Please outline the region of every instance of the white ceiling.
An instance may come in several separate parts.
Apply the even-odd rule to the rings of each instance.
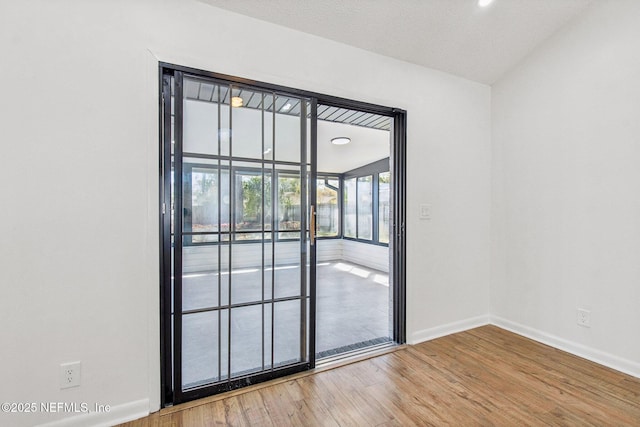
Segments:
[[[540,43],[588,6],[594,0],[495,0],[487,9],[478,7],[476,0],[200,0],[211,5],[357,47],[487,84],[492,84],[522,59]]]
[[[388,131],[325,121],[318,121],[317,146],[317,168],[319,172],[343,173],[390,156],[390,140],[392,134]],[[332,145],[331,139],[339,136],[349,137],[352,141],[345,145]]]

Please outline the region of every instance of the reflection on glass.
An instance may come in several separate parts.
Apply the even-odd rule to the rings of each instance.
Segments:
[[[269,160],[273,159],[275,147],[273,142],[274,138],[273,131],[273,127],[275,115],[273,111],[269,111],[266,107],[273,105],[273,95],[269,94],[264,94],[261,100],[261,106],[264,106],[263,117],[263,136],[264,140],[262,150],[263,148],[263,157],[265,160]]]
[[[217,201],[218,195],[218,175],[216,172],[203,169],[197,169],[193,168],[191,176],[192,188],[192,231],[197,232],[217,231],[218,219],[218,205]]]
[[[300,243],[297,241],[281,241],[274,244],[275,260],[273,267],[269,269],[272,270],[274,279],[273,288],[275,298],[281,298],[301,295],[301,286],[300,279],[301,275],[300,264]]]
[[[218,347],[218,311],[213,311],[182,316],[183,327],[182,346],[182,388],[187,388],[218,381],[221,377],[218,366],[226,368],[227,361],[226,346]],[[226,369],[221,369],[224,373]]]
[[[230,115],[235,112],[235,108],[230,109],[229,105],[231,94],[228,86],[212,84],[195,78],[193,79],[186,77],[184,81],[183,122],[183,151],[187,153],[200,153],[214,155],[219,154],[228,155],[231,141]],[[241,125],[245,120],[244,113],[239,113],[239,117],[234,117]],[[247,132],[242,132],[238,136],[242,142]],[[255,131],[256,124],[247,123]],[[234,94],[241,91],[234,89]]]
[[[229,87],[223,86],[219,86],[219,93],[217,100],[219,99],[220,105],[220,123],[216,135],[219,142],[220,155],[230,155],[231,149],[231,127],[230,123],[231,109],[229,105],[230,99],[231,97]]]
[[[246,261],[247,255],[247,245],[231,245],[232,255],[232,263],[236,265],[230,269],[231,293],[231,303],[235,304],[254,303],[259,304],[263,299],[263,292],[260,266],[258,260],[250,263]],[[264,297],[271,296],[265,294]]]
[[[274,102],[269,108],[276,110],[275,119],[275,159],[280,161],[301,162],[300,153],[301,155],[301,120],[299,104],[301,100],[284,96],[276,96]]]
[[[262,101],[262,93],[239,88],[233,88],[232,91],[231,125],[232,131],[232,153],[234,157],[261,159],[263,156],[262,140],[263,120],[262,110],[249,107],[257,105]],[[264,120],[268,120],[266,116]]]
[[[232,308],[230,321],[231,331],[231,369],[232,377],[242,376],[262,370],[263,358],[260,351],[247,351],[250,349],[258,349],[262,347],[263,336],[261,327],[263,318],[261,305],[253,305],[251,306]]]
[[[278,302],[274,306],[274,327],[275,334],[274,339],[274,366],[280,366],[295,363],[301,360],[300,345],[301,305],[306,303],[306,300],[297,300]]]
[[[264,345],[263,359],[264,361],[264,369],[269,369],[273,366],[272,353],[272,339],[272,316],[273,316],[271,303],[264,304],[263,323],[264,335],[263,333]]]
[[[379,174],[379,178],[378,215],[379,215],[378,224],[379,242],[384,243],[389,243],[390,215],[390,172],[384,172]]]
[[[183,253],[182,268],[183,272],[182,277],[182,310],[193,310],[217,307],[221,305],[219,301],[220,298],[224,301],[228,300],[228,286],[219,287],[219,273],[220,269],[219,260],[219,245],[201,245],[197,246],[183,247]]]
[[[213,233],[229,231],[228,221],[229,211],[228,202],[220,204],[218,198],[221,191],[223,202],[226,194],[228,199],[229,184],[228,171],[224,170],[218,175],[218,169],[213,167],[207,168],[198,167],[185,164],[185,174],[183,186],[184,190],[184,230],[188,232],[201,233]],[[191,243],[217,242],[219,238],[217,234],[193,234]],[[218,226],[219,222],[219,213],[221,213],[220,230]]]

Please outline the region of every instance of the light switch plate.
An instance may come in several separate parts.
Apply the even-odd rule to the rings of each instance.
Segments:
[[[421,204],[419,207],[419,218],[422,220],[431,220],[431,205],[425,204]]]

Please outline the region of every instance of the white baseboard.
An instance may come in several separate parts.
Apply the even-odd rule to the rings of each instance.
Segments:
[[[141,418],[149,415],[149,399],[143,399],[114,406],[107,412],[91,412],[43,424],[39,427],[86,427],[90,426],[97,427],[108,427]]]
[[[409,344],[416,344],[489,324],[497,326],[501,328],[536,341],[594,362],[640,379],[640,363],[626,359],[577,343],[547,333],[497,316],[489,315],[484,315],[414,332],[410,337]]]
[[[465,319],[436,327],[422,330],[412,333],[409,339],[409,344],[416,344],[467,330],[489,324],[489,315],[484,315],[476,317]]]
[[[640,379],[640,363],[626,359],[579,344],[497,316],[489,315],[482,315],[423,330],[414,332],[409,339],[409,344],[416,344],[489,324],[493,325],[533,340],[567,352]],[[147,416],[149,412],[149,399],[143,399],[111,407],[109,412],[98,413],[94,412],[71,417],[39,425],[43,427],[85,427],[89,426],[102,427],[107,427],[130,421]]]
[[[640,379],[640,363],[629,360],[577,343],[544,332],[497,316],[490,316],[490,323],[501,328],[569,353],[632,376]]]

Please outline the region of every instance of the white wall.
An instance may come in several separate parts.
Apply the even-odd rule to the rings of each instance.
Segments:
[[[350,240],[340,240],[342,248],[342,259],[351,262],[364,266],[388,273],[390,261],[389,254],[389,247],[383,246],[373,245]]]
[[[490,311],[496,323],[636,375],[640,375],[640,342],[637,338],[640,319],[640,61],[640,1],[618,0],[609,2],[599,2],[544,44],[514,70],[494,86],[492,93],[493,135],[493,268]],[[591,310],[591,329],[576,325],[576,308]]]
[[[2,208],[0,212],[0,261],[2,268],[0,310],[2,353],[0,402],[95,402],[115,406],[103,420],[134,417],[159,407],[158,259],[157,60],[161,60],[233,75],[406,109],[408,113],[408,339],[415,339],[416,333],[487,313],[489,275],[490,89],[486,86],[212,8],[192,0],[136,1],[28,1],[0,3],[0,77],[4,83],[0,111],[2,122]],[[76,389],[58,390],[58,364],[75,360],[83,361],[82,385]],[[19,426],[51,421],[76,414],[2,414],[0,424]],[[432,221],[418,221],[418,204],[433,204]],[[81,426],[97,422],[99,416],[77,421]]]

